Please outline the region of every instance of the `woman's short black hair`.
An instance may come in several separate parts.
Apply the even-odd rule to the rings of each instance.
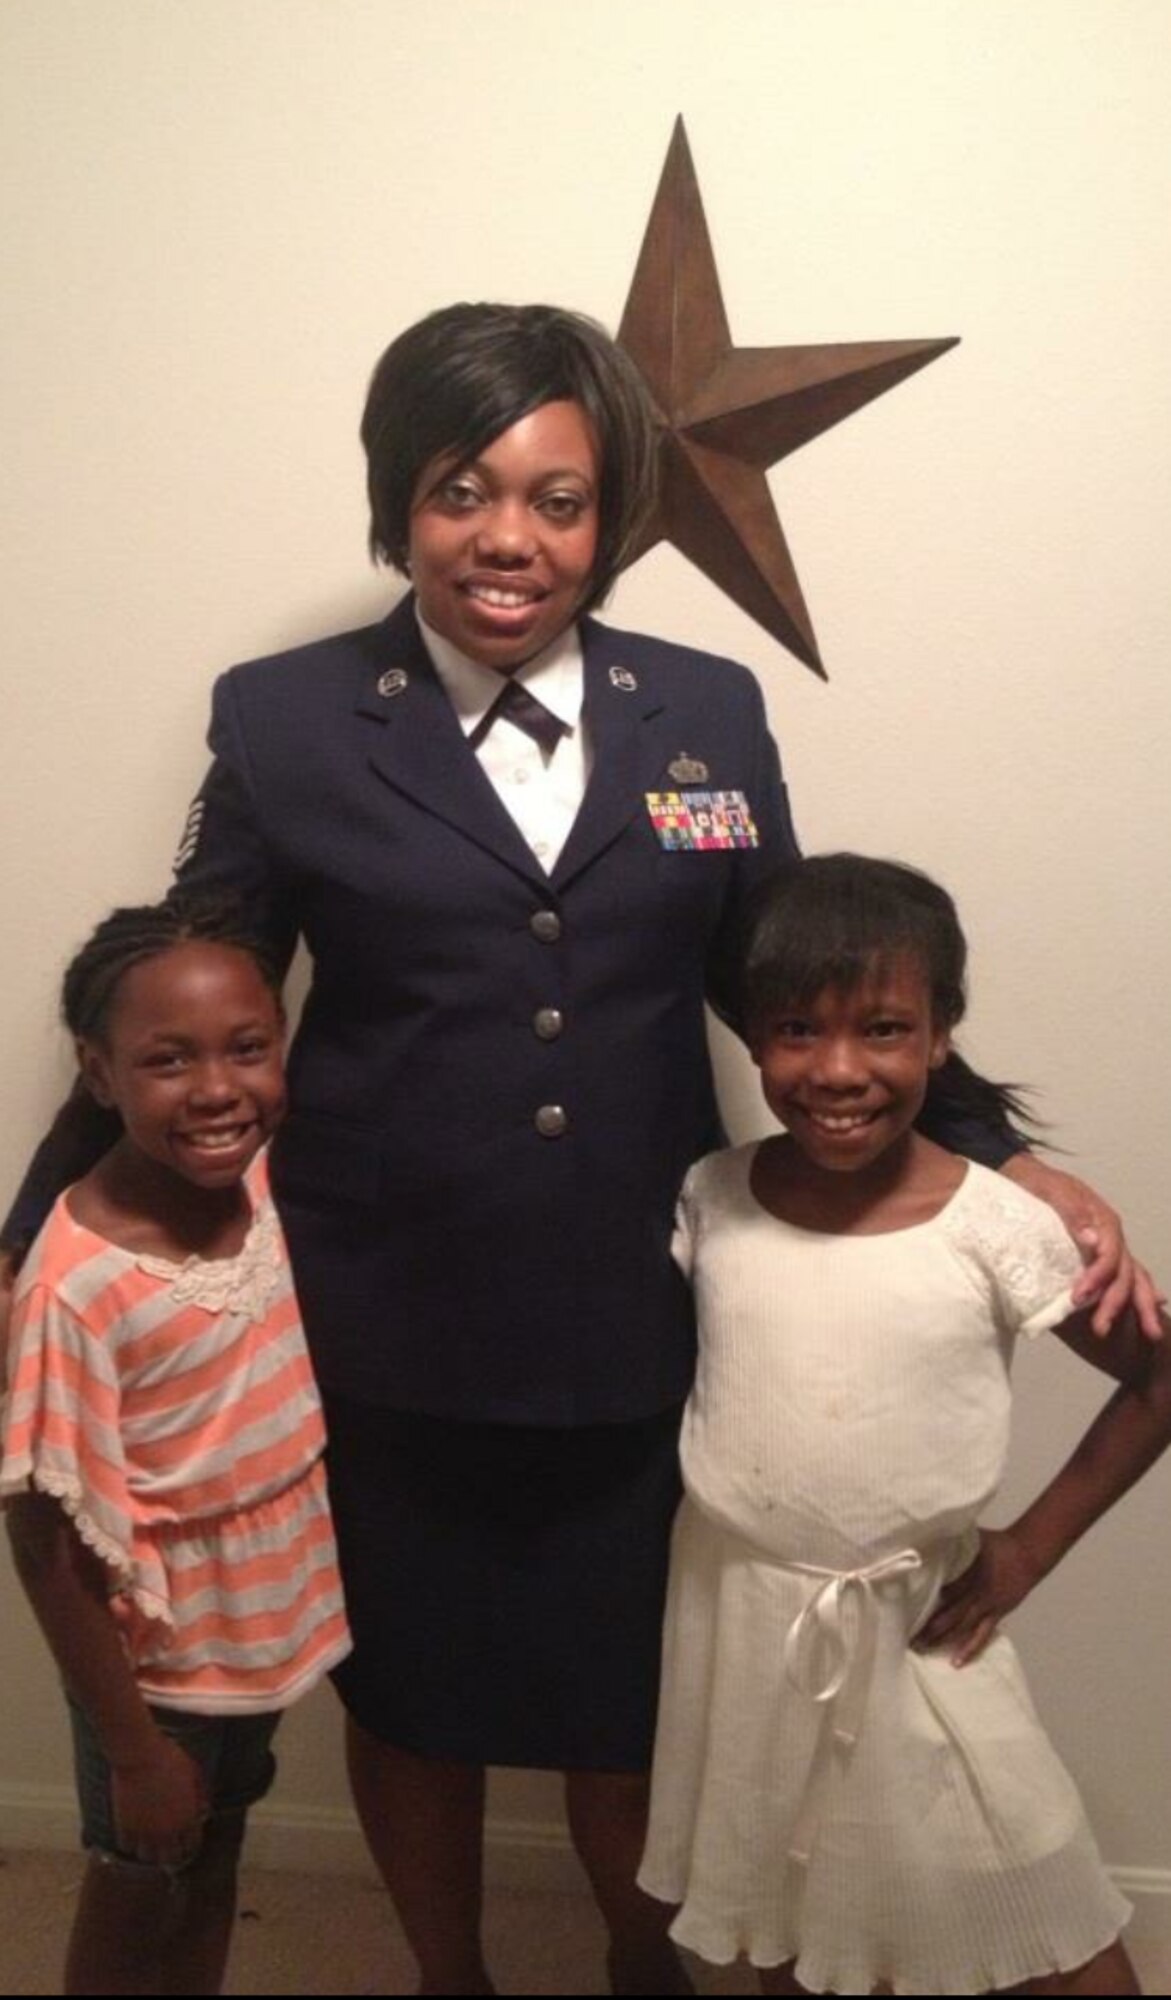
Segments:
[[[951,1031],[965,1014],[967,946],[954,901],[947,891],[923,872],[904,864],[845,853],[811,856],[783,865],[758,889],[751,912],[743,974],[742,1011],[750,1037],[776,1010],[807,1005],[828,988],[851,994],[875,975],[907,959],[921,967],[929,989],[933,1026]],[[954,1146],[961,1123],[970,1122],[1018,1147],[1022,1142],[1021,1125],[1034,1124],[1018,1086],[993,1082],[976,1073],[954,1048],[931,1074],[920,1129]]]
[[[159,904],[115,908],[97,927],[66,968],[61,991],[61,1016],[74,1038],[101,1041],[108,1026],[111,1009],[120,982],[134,966],[184,944],[196,942],[217,943],[249,955],[279,1004],[283,973],[266,941],[236,898],[216,892],[194,892],[177,889]]]
[[[653,505],[656,490],[657,426],[654,406],[635,364],[596,321],[555,306],[459,303],[435,311],[401,333],[381,357],[372,377],[361,424],[371,515],[369,542],[372,555],[406,573],[411,511],[423,470],[440,455],[454,455],[454,468],[469,463],[506,430],[543,404],[567,399],[581,405],[595,434],[600,458],[599,532],[596,556],[582,610],[591,610],[601,601],[631,551]]]

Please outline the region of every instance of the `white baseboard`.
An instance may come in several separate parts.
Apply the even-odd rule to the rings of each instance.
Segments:
[[[259,1805],[249,1818],[247,1861],[255,1867],[330,1874],[373,1873],[354,1814],[346,1807],[314,1807],[276,1801]],[[562,1824],[492,1819],[486,1824],[485,1871],[490,1886],[586,1893],[584,1880]],[[0,1846],[16,1849],[71,1849],[78,1842],[78,1811],[72,1788],[62,1785],[0,1784]]]
[[[373,1873],[354,1815],[347,1808],[299,1806],[278,1801],[257,1807],[250,1820],[247,1859],[251,1866],[323,1874]],[[586,1895],[586,1884],[562,1823],[489,1818],[486,1829],[485,1870],[489,1886]],[[71,1789],[65,1785],[0,1785],[0,1847],[35,1849],[73,1848],[77,1841],[77,1809]],[[1138,1948],[1171,1955],[1171,1868],[1113,1867],[1108,1871],[1119,1890],[1134,1904],[1135,1916],[1128,1938]]]

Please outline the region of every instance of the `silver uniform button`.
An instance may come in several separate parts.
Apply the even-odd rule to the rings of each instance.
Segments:
[[[557,912],[547,909],[540,909],[533,913],[529,920],[530,931],[540,942],[551,943],[558,941],[562,934],[562,922]]]
[[[564,1026],[564,1017],[559,1009],[552,1007],[544,1007],[537,1010],[533,1017],[532,1025],[537,1037],[545,1041],[552,1041],[562,1034]]]
[[[568,1115],[560,1105],[545,1105],[540,1107],[535,1116],[536,1129],[541,1136],[548,1138],[556,1138],[562,1136],[568,1128]]]

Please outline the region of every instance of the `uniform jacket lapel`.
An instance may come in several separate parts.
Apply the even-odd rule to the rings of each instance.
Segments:
[[[644,793],[655,788],[668,754],[669,704],[659,683],[640,665],[636,670],[623,660],[621,636],[588,618],[582,624],[585,701],[584,713],[593,748],[593,770],[583,803],[551,878],[559,890],[597,859],[644,806]]]
[[[370,762],[383,781],[496,856],[506,866],[543,886],[550,882],[471,751],[427,653],[408,596],[380,628],[374,658],[358,695],[357,712],[378,726],[370,730]],[[643,807],[645,793],[657,787],[668,754],[669,703],[655,675],[624,663],[621,638],[591,619],[583,620],[584,712],[593,748],[593,770],[581,808],[551,878],[559,890],[597,859]],[[407,677],[397,692],[384,692],[396,668]]]
[[[497,857],[511,869],[541,883],[548,879],[497,795],[466,740],[447,695],[432,666],[415,619],[412,596],[394,609],[380,631],[375,660],[363,683],[356,706],[358,713],[380,727],[371,729],[369,751],[372,766],[384,782]],[[394,676],[396,669],[407,677],[395,690]]]

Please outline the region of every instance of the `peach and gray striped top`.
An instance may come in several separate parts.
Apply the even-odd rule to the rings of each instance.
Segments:
[[[215,1263],[193,1258],[180,1265],[123,1250],[76,1222],[64,1195],[56,1204],[21,1273],[14,1310],[0,1477],[0,1497],[35,1488],[58,1499],[84,1541],[108,1567],[112,1601],[143,1695],[162,1706],[204,1713],[263,1711],[289,1705],[350,1650],[322,1461],[325,1429],[263,1157],[249,1171],[253,1224],[238,1256]]]

